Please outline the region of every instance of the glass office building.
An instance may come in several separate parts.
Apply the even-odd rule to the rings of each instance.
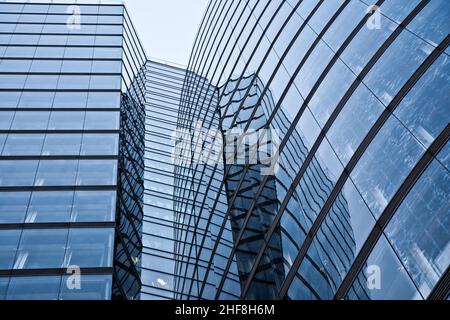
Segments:
[[[0,4],[0,228],[0,299],[137,299],[140,293],[140,257],[142,249],[141,234],[143,214],[144,126],[144,71],[145,55],[123,5],[94,4],[4,3]],[[81,273],[79,281],[73,277]]]
[[[291,300],[338,299],[448,299],[450,294],[450,18],[450,2],[445,0],[209,0],[186,68],[148,60],[123,5],[0,2],[0,299],[287,299]],[[81,289],[73,289],[73,267],[81,268]]]

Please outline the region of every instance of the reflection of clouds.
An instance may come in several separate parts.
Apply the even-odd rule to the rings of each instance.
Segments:
[[[374,197],[375,202],[376,200],[375,206],[379,208],[384,208],[388,205],[388,201],[385,196],[382,189],[381,190],[379,186],[376,186],[373,191],[372,193]]]
[[[160,278],[158,278],[157,281],[158,284],[162,286],[167,286],[168,283],[162,279]]]

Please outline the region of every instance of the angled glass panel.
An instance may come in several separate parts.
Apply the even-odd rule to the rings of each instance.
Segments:
[[[396,252],[424,297],[428,296],[450,264],[450,186],[450,174],[436,159],[426,171],[402,203],[387,228],[386,234]]]
[[[32,186],[34,181],[38,164],[38,161],[33,161],[18,160],[14,161],[0,161],[0,186]]]
[[[20,97],[22,93],[20,92],[11,92],[3,91],[5,92],[0,92],[0,108],[16,108],[18,104]]]
[[[425,150],[418,142],[396,118],[391,117],[380,131],[366,151],[353,171],[351,176],[374,215],[379,217],[393,196],[409,173],[425,151]]]
[[[53,106],[55,108],[85,108],[86,106],[88,93],[86,92],[57,92],[55,98]]]
[[[430,2],[410,24],[408,28],[416,34],[436,46],[450,33],[450,23],[449,19],[450,13],[450,3],[445,0],[434,0]]]
[[[366,279],[365,284],[363,281],[354,283],[349,295],[345,298],[352,300],[356,299],[385,300],[423,300],[422,296],[420,295],[406,271],[404,267],[399,261],[392,248],[389,244],[384,236],[382,236],[368,258],[356,280]]]
[[[403,100],[394,113],[412,132],[415,136],[425,147],[429,147],[445,127],[450,121],[450,110],[448,102],[450,101],[450,58],[443,53],[434,63],[426,73],[417,83]]]

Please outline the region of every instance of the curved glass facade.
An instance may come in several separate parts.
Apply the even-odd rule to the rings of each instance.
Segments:
[[[182,208],[176,217],[187,224],[187,231],[177,239],[176,252],[183,255],[177,278],[179,298],[225,299],[235,296],[245,299],[445,299],[448,295],[444,282],[450,262],[449,202],[447,149],[450,131],[449,82],[450,4],[444,0],[418,1],[338,1],[296,0],[276,1],[210,1],[193,48],[182,92],[178,122],[179,127],[192,130],[198,125],[215,136],[209,140],[234,141],[229,132],[276,132],[280,139],[270,137],[265,141],[277,155],[277,170],[266,176],[260,169],[270,167],[266,162],[251,163],[247,154],[239,163],[241,149],[237,148],[214,163],[184,163],[175,170],[176,188],[182,195],[176,202]],[[181,149],[196,150],[201,143],[202,157],[215,156],[214,151],[203,147],[206,139],[190,139]],[[244,144],[244,151],[251,153],[251,144]],[[199,156],[193,151],[191,161]]]

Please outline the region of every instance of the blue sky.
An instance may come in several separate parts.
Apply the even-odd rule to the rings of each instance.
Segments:
[[[187,65],[197,30],[206,7],[208,0],[124,0],[126,6],[148,55],[151,58],[156,58],[183,65]]]

